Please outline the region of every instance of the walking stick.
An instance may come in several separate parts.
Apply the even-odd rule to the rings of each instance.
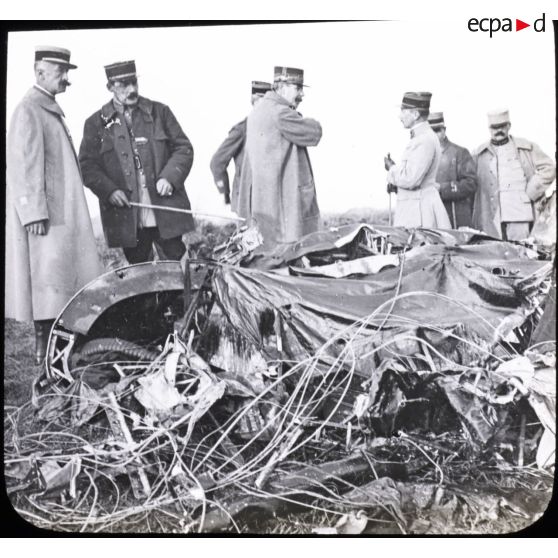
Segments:
[[[392,192],[389,192],[389,221],[388,219],[389,226],[392,226]]]
[[[242,222],[247,220],[245,218],[228,216],[208,213],[200,212],[196,211],[157,205],[140,203],[136,202],[129,202],[130,205],[142,208],[147,208],[180,213],[187,214],[193,214],[208,217],[220,218],[230,220],[240,221]]]
[[[453,224],[453,228],[457,230],[457,223],[456,216],[455,203],[453,200],[451,203],[452,210]]]

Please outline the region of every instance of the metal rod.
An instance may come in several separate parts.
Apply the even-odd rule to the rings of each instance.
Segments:
[[[184,214],[193,214],[208,217],[220,218],[230,220],[242,221],[246,221],[246,218],[227,216],[215,214],[205,213],[197,211],[182,209],[157,205],[140,203],[136,202],[129,202],[130,205],[138,207],[145,208],[167,211],[183,213]]]
[[[520,430],[518,446],[518,457],[517,461],[518,467],[524,467],[524,451],[525,447],[526,425],[526,414],[522,412],[520,422]]]
[[[457,224],[456,213],[455,202],[453,201],[452,200],[451,204],[453,220],[453,227],[456,231],[458,228]]]

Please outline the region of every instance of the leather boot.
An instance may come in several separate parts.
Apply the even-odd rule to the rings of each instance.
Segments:
[[[35,365],[39,366],[42,364],[45,358],[50,330],[55,320],[34,320],[35,332]]]

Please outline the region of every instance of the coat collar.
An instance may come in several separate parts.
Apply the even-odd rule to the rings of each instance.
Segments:
[[[27,93],[25,97],[29,99],[33,102],[39,105],[46,110],[57,114],[63,117],[65,116],[61,108],[58,104],[53,96],[51,96],[46,92],[34,86]]]
[[[140,96],[137,106],[143,113],[147,115],[151,118],[152,109],[153,105],[152,101],[147,98]],[[107,120],[114,116],[118,114],[113,102],[113,98],[101,108],[101,113],[103,117]]]
[[[427,121],[422,121],[412,127],[410,131],[411,138],[414,138],[427,132],[427,130],[428,130],[432,129]]]
[[[445,140],[440,141],[440,144],[442,152],[445,152],[451,144],[451,143],[447,137],[447,136],[443,139]]]
[[[272,90],[273,91],[269,91],[265,94],[264,99],[267,99],[278,104],[279,104],[292,108],[288,101],[274,91]]]
[[[510,141],[517,149],[532,150],[532,143],[522,138],[515,137],[510,134]],[[494,156],[497,154],[492,143],[489,141],[480,146],[477,151],[478,156],[485,150],[490,152]]]

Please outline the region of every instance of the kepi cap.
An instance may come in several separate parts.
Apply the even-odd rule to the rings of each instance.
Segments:
[[[490,126],[495,125],[502,125],[510,123],[509,111],[506,109],[500,109],[498,110],[492,110],[487,113],[488,118],[488,122]]]
[[[429,123],[433,129],[438,129],[442,127],[445,127],[445,123],[444,119],[443,112],[431,112],[428,117],[428,121]]]
[[[107,79],[114,81],[119,80],[125,79],[137,76],[136,72],[136,68],[135,61],[132,60],[130,61],[117,62],[104,66]]]
[[[251,90],[252,94],[264,94],[268,91],[270,91],[272,87],[270,83],[261,81],[252,81],[252,83]]]
[[[304,71],[301,69],[288,67],[276,66],[274,69],[274,82],[286,83],[298,85],[308,87],[303,83],[304,79]]]
[[[71,51],[64,48],[52,46],[35,46],[35,61],[45,61],[62,65],[70,69],[75,69],[78,67],[70,62]]]
[[[406,92],[403,97],[401,105],[401,109],[407,109],[412,108],[424,110],[429,110],[432,93],[428,92]]]

